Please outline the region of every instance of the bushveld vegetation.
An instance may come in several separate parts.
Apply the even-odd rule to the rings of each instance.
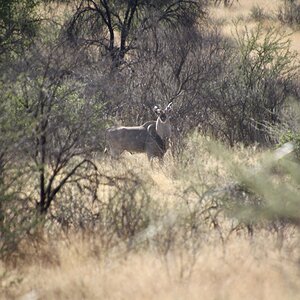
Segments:
[[[64,0],[2,0],[0,6],[0,297],[6,299],[200,299],[297,299],[300,292],[299,270],[300,248],[300,170],[299,101],[300,97],[299,62],[295,38],[299,25],[299,3],[295,1],[267,1],[273,10],[264,8],[264,1],[258,1],[249,8],[247,1],[159,0],[136,1]],[[150,165],[143,154],[126,154],[117,162],[104,155],[106,129],[113,125],[139,125],[155,118],[153,108],[157,104],[163,106],[172,101],[174,108],[172,119],[173,133],[163,166],[158,164]]]

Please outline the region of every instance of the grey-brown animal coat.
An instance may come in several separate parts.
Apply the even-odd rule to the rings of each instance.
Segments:
[[[149,121],[140,126],[111,128],[107,130],[106,137],[108,146],[111,156],[117,158],[125,151],[132,153],[146,153],[149,160],[155,157],[162,159],[167,150],[168,140],[171,135],[171,127],[168,114],[169,115],[172,103],[170,103],[164,111],[156,106],[154,110],[158,117],[156,121]]]

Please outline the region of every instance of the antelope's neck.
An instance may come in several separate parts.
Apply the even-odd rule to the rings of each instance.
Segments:
[[[159,117],[156,122],[156,131],[158,135],[159,135],[162,140],[166,140],[166,139],[170,138],[171,134],[171,127],[169,119],[168,119],[164,122],[161,121]]]

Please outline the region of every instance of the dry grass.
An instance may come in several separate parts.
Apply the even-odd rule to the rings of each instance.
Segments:
[[[274,235],[265,236],[262,234],[252,240],[244,237],[234,237],[225,246],[225,252],[222,244],[208,245],[203,245],[195,257],[189,253],[179,248],[164,257],[150,250],[128,253],[117,250],[105,254],[101,253],[101,245],[97,238],[93,241],[74,236],[67,242],[63,240],[57,241],[52,249],[48,249],[58,262],[49,264],[39,258],[31,265],[24,264],[18,266],[18,273],[14,273],[2,283],[2,296],[11,299],[156,299],[298,299],[300,290],[299,271],[293,260],[295,255],[287,252],[293,241],[286,241],[286,248],[279,250]]]
[[[288,226],[279,232],[267,228],[255,230],[253,237],[242,229],[230,234],[226,233],[226,220],[223,220],[222,228],[216,229],[209,225],[198,231],[193,240],[190,236],[191,232],[181,227],[172,233],[177,235],[168,251],[163,250],[167,240],[174,238],[166,233],[178,226],[177,221],[183,221],[178,218],[171,226],[157,226],[157,232],[133,247],[128,247],[128,240],[119,240],[108,247],[105,238],[98,232],[79,231],[66,234],[52,235],[46,232],[41,233],[38,240],[25,242],[20,250],[20,256],[12,260],[13,264],[0,264],[0,298],[8,299],[192,299],[298,299],[300,291],[299,268],[299,232],[296,227]],[[216,185],[222,185],[231,180],[231,176],[224,163],[211,154],[205,140],[195,136],[191,141],[188,149],[193,155],[193,159],[189,158],[180,169],[177,163],[168,155],[165,167],[156,166],[152,170],[143,155],[126,155],[121,162],[112,164],[106,160],[98,161],[99,167],[107,174],[124,174],[129,170],[133,170],[144,180],[148,180],[147,189],[152,198],[163,214],[169,214],[181,207],[185,190],[190,186],[206,188]],[[237,146],[232,160],[238,164],[255,166],[263,154],[254,148],[245,148]],[[224,238],[220,238],[220,229]]]
[[[300,43],[299,32],[294,30],[288,26],[284,25],[277,20],[277,16],[279,7],[283,4],[283,1],[277,0],[256,0],[252,1],[244,0],[240,0],[232,6],[228,8],[222,7],[224,6],[214,7],[210,10],[213,21],[221,26],[222,33],[226,36],[232,37],[232,35],[235,35],[236,28],[236,24],[238,21],[238,28],[243,29],[245,25],[249,29],[254,28],[260,20],[253,19],[252,12],[254,8],[260,8],[265,15],[265,18],[261,20],[261,21],[266,28],[275,26],[278,30],[283,31],[290,35],[291,45],[291,49],[295,50],[300,52]]]

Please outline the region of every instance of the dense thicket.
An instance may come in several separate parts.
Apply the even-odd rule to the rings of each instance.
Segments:
[[[193,26],[200,14],[203,14],[203,5],[202,1],[176,1],[172,0],[168,1],[154,0],[130,1],[101,1],[81,0],[73,16],[67,26],[67,31],[68,39],[81,47],[94,45],[102,55],[110,54],[113,62],[116,67],[123,62],[125,55],[136,47],[136,41],[144,38],[146,32],[160,25],[165,26],[177,27],[184,26]]]
[[[1,0],[0,3],[0,55],[9,54],[19,53],[28,43],[34,36],[38,27],[38,19],[34,12],[34,10],[39,1],[36,0]]]
[[[290,50],[287,37],[271,29],[266,31],[260,25],[250,31],[246,28],[231,39],[223,37],[216,26],[212,24],[207,13],[207,1],[183,0],[108,1],[102,0],[58,1],[0,1],[0,128],[0,227],[5,241],[16,244],[22,239],[22,234],[15,235],[13,224],[23,225],[21,232],[27,232],[41,216],[48,213],[53,203],[73,194],[63,192],[74,186],[80,194],[88,194],[92,199],[97,198],[97,168],[92,159],[93,153],[101,153],[105,144],[105,128],[113,123],[132,125],[140,124],[154,117],[152,109],[155,104],[164,105],[170,101],[174,103],[173,123],[174,127],[172,154],[178,159],[185,146],[186,137],[195,130],[226,142],[232,146],[236,143],[270,145],[275,141],[268,127],[283,123],[282,112],[291,99],[299,99],[298,67],[295,54]],[[57,19],[47,10],[54,5],[66,9],[66,14]],[[28,223],[30,214],[38,218]],[[3,251],[11,247],[6,244],[1,246]],[[233,1],[223,1],[228,5]],[[28,186],[34,187],[33,192]]]

